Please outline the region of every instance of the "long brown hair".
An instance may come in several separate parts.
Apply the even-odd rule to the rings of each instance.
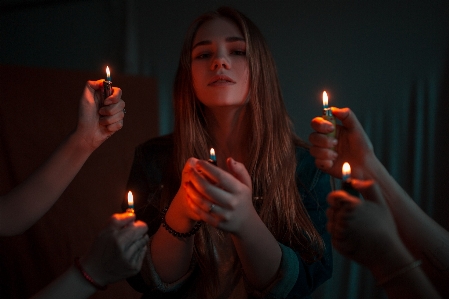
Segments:
[[[243,161],[252,179],[253,187],[254,204],[262,220],[278,241],[299,251],[304,260],[311,262],[320,258],[324,249],[323,240],[314,227],[300,197],[295,180],[296,161],[295,150],[296,145],[307,146],[293,133],[293,126],[283,102],[275,64],[264,38],[254,23],[241,13],[232,8],[222,7],[216,11],[204,14],[195,20],[188,29],[182,50],[174,85],[175,128],[174,133],[175,148],[179,177],[185,163],[189,157],[207,159],[211,138],[208,133],[203,112],[204,107],[195,95],[191,71],[191,51],[194,38],[199,27],[210,19],[225,18],[235,23],[241,31],[246,41],[246,51],[250,72],[250,87],[247,111],[251,126],[248,147],[248,161]],[[203,242],[211,242],[204,229],[200,235]],[[197,251],[199,255],[209,254]]]

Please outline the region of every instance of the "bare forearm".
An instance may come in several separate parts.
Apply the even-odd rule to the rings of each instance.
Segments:
[[[400,235],[404,243],[412,254],[423,261],[423,268],[431,280],[440,288],[447,284],[436,283],[436,280],[449,280],[449,233],[424,212],[410,197],[391,176],[383,166],[379,162],[374,164],[369,168],[370,174],[378,183],[394,217]],[[444,292],[449,294],[449,285]]]
[[[96,288],[88,282],[76,268],[73,266],[53,282],[33,297],[31,298],[34,299],[60,298],[75,299],[88,298],[96,292]]]
[[[277,241],[259,217],[256,215],[255,219],[249,223],[249,225],[238,235],[233,234],[232,237],[246,277],[249,283],[255,288],[259,290],[264,290],[273,281],[280,266],[282,255],[281,249]]]
[[[151,242],[150,251],[151,258],[155,269],[162,281],[169,283],[175,282],[187,273],[192,259],[194,240],[194,236],[183,238],[177,237],[169,233],[169,231],[161,225],[156,233],[153,237]],[[177,215],[182,215],[179,210],[183,208],[172,203],[165,216],[165,221],[173,229],[178,232],[185,233],[191,231],[195,223],[195,222],[188,219],[183,219]],[[177,201],[181,195],[178,193],[173,202]]]
[[[388,246],[389,250],[381,259],[378,263],[373,264],[370,269],[378,284],[379,284],[384,288],[390,299],[403,298],[419,299],[424,298],[441,298],[432,284],[420,266],[419,261],[418,262],[399,239]]]
[[[0,235],[13,235],[22,233],[36,222],[42,215],[46,213],[63,192],[73,179],[89,156],[93,150],[83,145],[83,142],[75,134],[71,134],[55,151],[45,163],[41,166],[26,180],[6,195],[0,199],[0,212],[1,216],[0,231]],[[17,217],[7,217],[7,215],[17,215]]]

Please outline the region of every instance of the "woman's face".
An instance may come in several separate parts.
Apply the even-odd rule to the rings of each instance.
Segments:
[[[191,68],[195,93],[199,100],[207,107],[240,106],[246,103],[249,90],[249,73],[248,62],[246,56],[246,42],[238,27],[232,22],[227,19],[222,18],[218,18],[206,22],[199,28],[194,39],[191,53],[192,57]]]

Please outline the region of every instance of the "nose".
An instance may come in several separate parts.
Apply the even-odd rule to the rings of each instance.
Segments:
[[[220,68],[230,69],[230,63],[226,56],[227,55],[225,55],[218,53],[214,58],[212,61],[211,66],[211,70],[216,70]]]

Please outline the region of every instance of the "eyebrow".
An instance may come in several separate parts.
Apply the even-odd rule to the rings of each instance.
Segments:
[[[234,36],[232,37],[228,37],[224,40],[227,42],[234,42],[241,41],[245,42],[245,39],[241,37]],[[192,47],[192,49],[193,51],[196,47],[204,45],[208,45],[212,44],[212,41],[208,40],[204,40],[197,43]]]

